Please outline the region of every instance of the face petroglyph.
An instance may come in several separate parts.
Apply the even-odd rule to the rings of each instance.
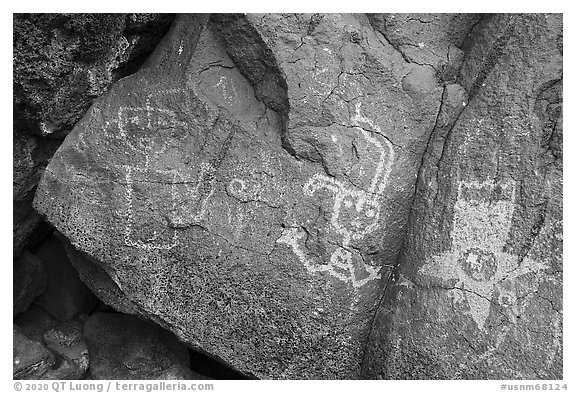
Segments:
[[[475,247],[464,252],[462,256],[458,261],[462,269],[468,276],[477,281],[487,281],[494,277],[498,269],[496,258],[494,253]]]
[[[394,158],[394,150],[392,145],[382,134],[380,127],[360,114],[360,103],[356,103],[356,112],[352,119],[353,124],[365,143],[373,150],[379,152],[379,160],[374,170],[363,168],[370,185],[367,190],[356,188],[334,178],[321,174],[314,174],[303,186],[303,193],[307,196],[312,197],[321,190],[325,190],[333,195],[334,200],[330,217],[330,227],[337,235],[340,247],[336,247],[331,255],[329,264],[316,263],[306,253],[302,244],[305,239],[304,229],[298,228],[287,228],[277,242],[288,245],[310,273],[325,272],[344,282],[349,283],[355,288],[359,288],[371,281],[378,278],[379,266],[368,265],[357,255],[351,251],[351,243],[361,240],[379,227],[381,203],[380,198],[389,178]],[[368,131],[361,126],[368,124],[375,132]]]
[[[521,259],[517,256],[504,251],[511,226],[515,204],[516,188],[515,183],[496,184],[490,181],[481,182],[473,181],[460,181],[458,189],[458,198],[454,207],[454,215],[451,235],[452,241],[452,249],[429,259],[419,271],[421,275],[438,278],[447,281],[456,281],[454,288],[449,290],[455,303],[467,303],[472,319],[478,328],[482,331],[489,316],[492,302],[496,302],[514,316],[523,308],[518,303],[515,288],[515,282],[519,277],[546,269],[546,265],[526,257]],[[514,324],[516,318],[509,318]]]

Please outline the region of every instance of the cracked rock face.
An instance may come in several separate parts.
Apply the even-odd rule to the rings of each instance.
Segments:
[[[517,210],[508,201],[531,191],[512,182],[530,174],[515,173],[503,163],[525,142],[513,141],[499,154],[501,165],[459,154],[460,139],[494,102],[493,95],[505,101],[517,91],[500,95],[507,82],[498,79],[492,90],[474,87],[481,76],[489,83],[488,73],[468,65],[466,56],[477,59],[494,38],[486,36],[463,51],[469,30],[479,28],[479,16],[440,18],[427,27],[437,39],[420,42],[427,50],[407,53],[406,32],[393,30],[383,15],[265,15],[180,15],[141,71],[116,83],[83,117],[52,159],[36,193],[35,208],[67,238],[67,251],[82,280],[105,302],[124,312],[145,316],[175,333],[182,341],[205,352],[249,376],[260,378],[360,378],[362,362],[371,376],[397,377],[387,368],[386,357],[365,346],[390,342],[387,328],[420,315],[412,310],[390,324],[383,303],[398,286],[392,270],[400,254],[413,273],[402,273],[415,283],[421,253],[437,250],[424,273],[442,274],[443,262],[460,263],[462,274],[470,274],[480,283],[505,278],[515,261],[502,233]],[[474,167],[484,163],[484,177],[511,179],[493,183],[494,217],[487,218],[483,201],[472,212],[462,200],[478,197],[474,185],[490,184]],[[494,224],[496,233],[485,238],[465,226],[463,216]],[[558,110],[541,101],[553,99],[556,85],[549,84],[537,109],[547,119]],[[440,162],[435,201],[427,186],[436,162]],[[557,127],[549,123],[549,148],[558,152]],[[494,146],[470,143],[470,152],[494,154]],[[440,239],[432,245],[414,238],[425,234]],[[470,94],[478,104],[462,113]],[[455,225],[456,240],[448,240],[453,216]],[[400,253],[407,229],[409,246]],[[417,226],[409,216],[421,213]],[[471,321],[486,320],[482,312]],[[434,150],[446,139],[448,147]],[[462,277],[453,272],[452,284]],[[497,167],[498,176],[488,172]]]
[[[562,132],[562,48],[554,45],[562,31],[562,17],[558,15],[494,15],[478,23],[465,46],[466,52],[457,85],[446,86],[441,111],[420,171],[416,195],[405,244],[399,259],[399,268],[392,278],[377,316],[367,348],[366,375],[372,377],[398,378],[531,379],[562,379],[562,148],[560,143]],[[464,109],[454,112],[454,96],[463,90],[468,94],[469,101]]]

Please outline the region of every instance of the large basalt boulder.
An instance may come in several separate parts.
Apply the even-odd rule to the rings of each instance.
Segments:
[[[168,14],[13,14],[13,84],[14,114],[13,147],[14,154],[13,169],[14,174],[13,195],[13,229],[14,257],[16,258],[37,230],[42,220],[32,208],[32,199],[42,172],[64,137],[84,114],[95,99],[105,93],[113,82],[137,70],[153,49],[169,26],[173,16]]]
[[[373,29],[365,15],[218,15],[181,17],[143,70],[118,82],[103,99],[93,106],[65,141],[47,169],[35,202],[37,208],[71,243],[74,264],[102,299],[124,311],[146,316],[177,333],[182,340],[209,353],[246,374],[262,378],[353,378],[359,375],[365,340],[383,288],[380,277],[387,277],[401,245],[418,168],[439,109],[442,87],[432,66],[409,63]]]
[[[390,341],[381,312],[372,327],[378,306],[386,311],[394,285],[391,274],[407,234],[438,240],[433,244],[408,240],[401,269],[419,270],[412,252],[451,251],[447,211],[455,199],[449,176],[430,175],[438,161],[443,171],[458,169],[455,153],[435,149],[458,135],[454,123],[463,121],[469,95],[478,103],[483,91],[503,108],[522,88],[498,96],[509,79],[498,80],[493,90],[481,90],[491,72],[482,69],[465,73],[467,61],[493,63],[479,56],[489,37],[476,44],[465,39],[472,28],[479,29],[478,16],[446,18],[428,26],[439,38],[425,42],[421,52],[403,48],[410,34],[390,33],[381,16],[317,14],[309,15],[181,15],[141,71],[116,83],[87,113],[67,137],[44,174],[35,199],[36,209],[67,238],[66,248],[81,277],[103,301],[124,312],[141,315],[170,330],[191,346],[207,353],[248,376],[260,378],[359,378],[363,360],[366,376],[403,377],[380,369],[387,364],[372,348],[364,353],[371,329],[372,343],[385,349]],[[464,161],[461,172],[465,182],[478,165],[512,174],[512,167],[496,165],[513,155],[520,143],[514,139],[494,162],[479,155]],[[414,220],[422,204],[435,206],[432,222]],[[488,114],[479,103],[465,130]],[[444,187],[437,200],[426,197]],[[558,147],[558,138],[551,136],[551,145]],[[487,148],[477,141],[476,152]],[[415,283],[417,275],[403,274]],[[524,174],[514,172],[518,182]],[[499,111],[494,121],[503,121]]]
[[[367,351],[364,372],[367,377],[406,379],[454,378],[473,379],[562,379],[562,369],[562,15],[495,15],[482,19],[463,46],[466,52],[457,85],[446,87],[469,96],[469,102],[459,110],[452,100],[443,100],[441,114],[421,168],[405,246],[399,258],[399,268],[393,275],[374,323]]]

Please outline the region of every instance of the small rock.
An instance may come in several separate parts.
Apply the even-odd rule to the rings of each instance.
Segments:
[[[88,345],[91,361],[90,369],[92,377],[96,379],[192,379],[196,376],[189,369],[189,355],[187,350],[177,339],[174,335],[151,323],[143,321],[135,317],[121,314],[101,313],[95,313],[87,320],[84,326],[84,332]]]
[[[13,379],[40,379],[49,369],[55,362],[54,355],[41,344],[26,337],[17,326],[13,326]]]
[[[87,371],[89,364],[88,348],[82,333],[83,323],[82,319],[76,319],[71,321],[65,322],[54,328],[47,331],[44,335],[44,341],[47,347],[55,353],[63,358],[62,363],[58,369],[50,372],[49,375],[55,377],[49,379],[79,379]]]

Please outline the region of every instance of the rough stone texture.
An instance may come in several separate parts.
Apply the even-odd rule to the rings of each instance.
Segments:
[[[445,82],[455,81],[463,59],[462,44],[468,33],[480,19],[479,14],[404,14],[369,14],[369,19],[374,28],[396,49],[400,52],[406,61],[413,63],[431,65],[436,71],[438,76]]]
[[[496,292],[521,299],[518,314],[543,323],[561,299],[552,285],[542,284],[538,293],[522,269],[548,264],[561,273],[557,240],[542,240],[561,207],[561,170],[548,155],[561,158],[561,121],[557,121],[561,103],[560,56],[553,32],[558,30],[557,17],[452,15],[424,16],[314,14],[310,15],[183,15],[178,18],[141,71],[116,83],[86,114],[67,137],[44,174],[35,199],[36,209],[68,239],[67,250],[80,275],[103,301],[124,312],[141,315],[174,332],[183,341],[249,376],[260,378],[356,378],[360,376],[392,378],[490,378],[488,363],[504,376],[508,367],[524,376],[525,366],[501,365],[516,355],[500,355],[499,350],[537,351],[527,362],[558,353],[556,340],[548,351],[523,323],[485,317],[486,308],[497,313]],[[536,270],[544,281],[560,276],[548,268]],[[468,251],[469,261],[460,268],[454,255]],[[535,292],[549,299],[548,308],[537,304]],[[555,356],[542,372],[558,369]],[[538,335],[557,337],[546,326]],[[450,293],[462,295],[453,308]],[[482,330],[486,320],[498,327]],[[407,287],[413,292],[396,297]]]
[[[166,331],[155,325],[132,316],[118,314],[96,313],[87,320],[84,326],[84,334],[87,340],[90,357],[90,375],[95,379],[196,379],[189,367],[189,357],[188,350],[177,339],[173,334]]]
[[[41,260],[29,252],[25,251],[20,257],[13,262],[13,314],[15,315],[25,311],[36,298],[46,289],[47,283],[47,279],[45,270]]]
[[[13,259],[17,258],[41,223],[42,219],[32,207],[32,202],[36,188],[43,170],[48,165],[48,160],[56,150],[60,142],[53,140],[40,140],[35,136],[14,132],[13,137]]]
[[[14,326],[13,331],[13,379],[40,379],[49,369],[53,365],[55,361],[53,354],[40,343],[31,340],[24,336],[18,327]]]
[[[45,332],[43,338],[46,345],[55,355],[59,357],[60,363],[57,368],[51,370],[44,375],[42,379],[48,379],[67,380],[80,379],[87,371],[89,364],[89,356],[87,344],[83,335],[84,316],[82,319],[77,319],[65,322]]]
[[[366,377],[402,379],[562,379],[562,15],[491,15],[478,22],[463,46],[465,58],[456,84],[446,85],[441,111],[420,171],[406,242],[373,326],[364,366]]]
[[[13,81],[14,117],[13,146],[14,154],[13,215],[14,257],[18,256],[42,220],[32,208],[33,195],[41,174],[62,140],[98,96],[102,95],[114,81],[135,71],[143,62],[167,29],[172,19],[172,15],[164,14],[13,14]]]
[[[439,109],[442,87],[432,66],[409,63],[371,26],[366,16],[340,15],[213,15],[208,22],[206,17],[184,16],[174,27],[143,70],[118,82],[81,120],[49,165],[35,205],[78,251],[75,266],[97,266],[98,273],[86,280],[102,299],[125,311],[144,315],[177,333],[184,341],[215,356],[245,374],[263,378],[357,378],[367,333],[382,289],[380,275],[387,276],[401,244],[418,168]]]
[[[45,310],[55,318],[61,321],[67,321],[72,319],[82,313],[88,313],[94,308],[97,299],[80,279],[77,272],[71,264],[64,248],[56,236],[52,235],[43,242],[35,252],[35,256],[42,260],[46,271],[47,279],[47,289],[35,300]]]
[[[62,135],[67,133],[83,115],[95,98],[103,94],[113,82],[126,74],[121,67],[134,67],[143,61],[170,24],[172,16],[168,14],[14,14],[13,27],[15,122],[23,124],[18,127],[39,135]]]
[[[21,379],[66,380],[80,379],[85,375],[89,365],[89,360],[87,346],[82,333],[85,317],[61,323],[54,319],[39,307],[34,305],[27,311],[19,315],[14,321],[14,378]]]

